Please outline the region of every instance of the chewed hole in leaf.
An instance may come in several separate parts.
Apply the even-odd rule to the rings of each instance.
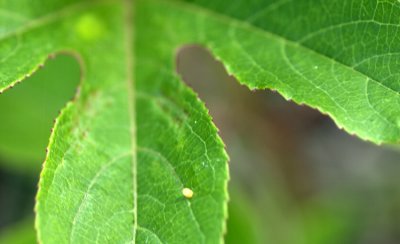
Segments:
[[[45,151],[53,124],[53,121],[66,103],[74,97],[80,78],[80,68],[78,63],[73,57],[66,55],[60,55],[53,59],[49,59],[44,66],[30,77],[17,84],[13,88],[6,91],[0,96],[0,118],[1,122],[0,133],[0,151],[6,162],[13,162],[12,165],[23,170],[38,170],[45,157]]]

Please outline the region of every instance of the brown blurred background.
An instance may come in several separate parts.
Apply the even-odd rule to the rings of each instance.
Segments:
[[[279,94],[269,91],[250,91],[236,82],[234,77],[229,77],[221,64],[217,61],[203,48],[196,46],[189,46],[181,49],[177,59],[177,69],[184,79],[200,96],[206,104],[227,146],[227,151],[231,158],[230,167],[232,176],[231,185],[231,217],[242,214],[237,220],[239,225],[247,215],[249,223],[238,227],[231,223],[227,241],[231,243],[245,243],[237,229],[250,229],[251,242],[266,243],[322,243],[342,243],[383,244],[400,243],[400,150],[393,147],[378,146],[365,142],[338,129],[331,119],[315,110],[286,101]]]

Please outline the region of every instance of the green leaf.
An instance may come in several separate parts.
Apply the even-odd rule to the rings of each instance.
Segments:
[[[205,46],[219,59],[223,62],[229,73],[251,89],[263,89],[267,88],[276,90],[287,99],[291,99],[300,104],[306,104],[332,117],[339,127],[364,139],[379,143],[400,143],[400,137],[400,65],[399,61],[400,46],[398,30],[400,13],[400,3],[396,1],[338,1],[309,0],[293,1],[289,0],[273,1],[251,1],[237,0],[228,4],[224,1],[198,0],[185,2],[162,0],[139,1],[141,23],[146,26],[145,34],[153,38],[147,40],[147,54],[157,52],[165,53],[168,46],[173,47],[189,43],[197,43]],[[138,31],[142,36],[144,31]]]
[[[37,4],[27,0],[12,1],[6,0],[1,3],[1,20],[5,27],[0,30],[0,52],[4,65],[0,65],[0,91],[4,90],[30,74],[45,61],[49,54],[67,52],[75,56],[80,63],[83,73],[82,84],[75,100],[67,104],[58,118],[50,138],[49,151],[41,177],[36,209],[39,240],[44,243],[65,242],[105,242],[118,243],[125,242],[216,243],[222,240],[226,210],[227,156],[206,109],[193,92],[183,84],[174,72],[174,57],[176,49],[186,44],[198,44],[206,46],[240,82],[252,89],[276,89],[286,98],[316,108],[332,117],[339,126],[365,139],[378,143],[399,143],[400,137],[399,58],[400,46],[397,31],[399,27],[400,3],[392,1],[353,1],[347,0],[251,1],[237,0],[233,2],[204,0],[186,2],[170,0],[107,1],[47,0]],[[181,191],[186,186],[194,191],[194,197],[186,200]]]
[[[161,78],[153,79],[142,77],[150,70],[153,76],[159,76],[159,68],[136,73],[133,62],[140,62],[140,57],[132,52],[132,22],[127,19],[133,9],[128,1],[89,1],[81,2],[53,1],[41,2],[40,6],[31,5],[28,1],[2,3],[2,11],[14,16],[29,8],[29,14],[26,21],[18,25],[13,18],[7,18],[8,26],[19,26],[1,34],[0,53],[6,57],[0,73],[0,86],[5,89],[36,69],[50,54],[64,52],[75,55],[81,64],[83,72],[82,85],[74,101],[68,103],[56,121],[50,140],[49,150],[41,177],[36,209],[37,213],[36,223],[40,242],[47,243],[64,242],[81,243],[97,241],[101,243],[144,242],[161,242],[184,243],[217,242],[222,239],[226,212],[227,158],[220,140],[204,106],[192,91],[183,85],[171,67]],[[184,187],[191,188],[195,195],[190,199],[186,199],[181,192]]]

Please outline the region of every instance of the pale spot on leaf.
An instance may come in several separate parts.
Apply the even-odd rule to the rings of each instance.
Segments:
[[[104,33],[104,26],[101,20],[96,16],[92,14],[86,14],[81,17],[78,21],[75,26],[75,30],[79,37],[85,40],[90,41],[96,40],[100,38]]]

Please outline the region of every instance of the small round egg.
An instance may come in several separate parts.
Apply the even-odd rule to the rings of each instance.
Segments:
[[[186,197],[185,198],[189,199],[193,197],[194,193],[193,192],[190,188],[183,188],[182,190],[182,194]]]

